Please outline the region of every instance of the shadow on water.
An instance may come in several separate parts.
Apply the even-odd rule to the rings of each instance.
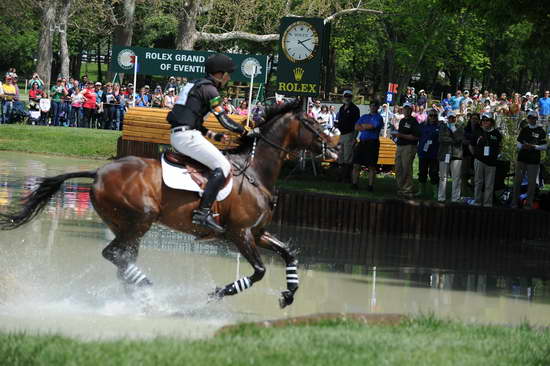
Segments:
[[[550,267],[550,247],[544,243],[482,240],[470,242],[422,240],[398,237],[382,237],[298,228],[271,226],[270,231],[289,244],[300,260],[302,284],[296,303],[282,312],[276,305],[279,292],[284,288],[284,268],[280,259],[266,252],[262,252],[268,270],[265,279],[246,292],[217,304],[207,304],[205,295],[217,285],[222,285],[250,272],[250,268],[231,244],[215,242],[196,243],[192,236],[155,225],[143,239],[139,262],[155,279],[157,296],[162,299],[165,311],[155,314],[148,323],[134,313],[135,309],[125,301],[116,279],[112,265],[101,258],[101,250],[113,236],[93,210],[89,201],[90,181],[70,181],[63,186],[63,193],[54,196],[44,212],[29,226],[0,236],[0,265],[10,269],[7,275],[0,273],[0,323],[11,325],[10,329],[32,329],[36,328],[59,329],[68,334],[81,335],[76,326],[68,329],[58,328],[60,323],[72,323],[85,327],[91,321],[98,325],[100,336],[119,335],[134,332],[139,336],[172,333],[190,337],[189,329],[203,329],[194,336],[210,335],[218,326],[237,321],[301,315],[319,312],[389,312],[412,313],[431,310],[438,314],[473,321],[517,324],[526,319],[537,324],[550,325],[550,285],[548,271]],[[37,177],[93,168],[102,163],[64,159],[39,158],[22,154],[9,154],[0,158],[0,211],[6,210],[9,205],[36,185]],[[2,302],[11,277],[19,281],[18,291],[32,297],[30,302],[15,302],[3,309]],[[168,322],[174,312],[184,315],[172,323]],[[42,307],[31,316],[27,313],[38,304]],[[46,319],[52,317],[51,325]]]

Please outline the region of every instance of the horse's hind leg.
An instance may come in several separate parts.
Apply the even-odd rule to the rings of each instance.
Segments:
[[[251,287],[256,282],[260,281],[264,276],[265,272],[265,268],[255,244],[255,240],[249,229],[245,229],[241,237],[234,241],[238,248],[240,253],[245,257],[254,269],[254,273],[249,277],[246,276],[234,282],[227,285],[223,288],[217,288],[213,296],[220,298],[237,294]]]
[[[102,252],[103,257],[113,263],[117,268],[117,273],[118,277],[123,283],[128,291],[133,291],[134,289],[147,287],[152,285],[152,283],[141,270],[137,267],[136,262],[139,250],[139,238],[135,238],[130,240],[122,240],[117,236]]]
[[[295,294],[299,286],[298,271],[297,273],[298,262],[295,257],[291,255],[286,245],[271,234],[267,232],[264,232],[257,241],[258,245],[263,248],[276,252],[282,257],[286,265],[286,273],[287,291],[282,291],[282,296],[279,301],[280,307],[283,308],[293,303]]]

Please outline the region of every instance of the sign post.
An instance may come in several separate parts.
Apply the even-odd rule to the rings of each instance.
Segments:
[[[132,106],[135,107],[136,99],[137,78],[138,62],[138,56],[134,56],[133,55],[132,60],[134,64],[134,70],[133,87]]]
[[[253,89],[254,76],[256,72],[256,67],[254,66],[251,74],[250,85],[249,95],[248,102],[248,107],[247,120],[246,124],[248,128],[250,125],[250,119],[252,106],[251,108],[252,99]]]

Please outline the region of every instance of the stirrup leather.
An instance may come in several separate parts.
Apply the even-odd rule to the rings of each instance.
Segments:
[[[192,223],[194,224],[203,226],[211,229],[219,233],[224,233],[225,229],[216,223],[214,218],[210,209],[199,209],[193,211]]]

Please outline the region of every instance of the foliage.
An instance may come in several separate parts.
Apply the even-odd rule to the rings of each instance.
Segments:
[[[253,365],[381,365],[545,365],[550,361],[550,331],[536,329],[529,326],[512,327],[477,325],[469,325],[427,316],[421,316],[396,326],[364,325],[348,320],[322,321],[317,324],[279,328],[262,328],[252,324],[243,325],[214,338],[194,341],[168,338],[157,338],[152,340],[80,341],[56,335],[30,335],[22,333],[0,334],[0,356],[5,363],[11,365],[165,365]]]
[[[91,129],[56,127],[28,126],[15,125],[0,125],[0,150],[16,151],[46,154],[62,155],[96,159],[107,159],[116,155],[117,140],[120,135],[119,131],[111,131]]]

